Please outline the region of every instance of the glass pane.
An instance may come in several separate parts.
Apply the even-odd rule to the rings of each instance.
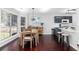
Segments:
[[[10,37],[10,19],[9,14],[5,11],[1,10],[1,16],[0,23],[1,21],[0,26],[1,29],[0,30],[0,40],[3,40],[9,37]]]
[[[25,27],[25,17],[21,17],[21,32],[24,31]]]
[[[25,26],[25,17],[21,17],[21,26]]]
[[[12,35],[15,35],[16,34],[18,29],[17,24],[18,26],[17,21],[17,15],[13,15],[12,13],[11,20],[11,31]]]

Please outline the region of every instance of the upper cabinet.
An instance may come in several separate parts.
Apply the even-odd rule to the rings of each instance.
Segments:
[[[54,23],[62,23],[62,19],[69,19],[69,23],[72,23],[72,16],[55,16],[54,19]]]
[[[61,23],[63,21],[61,19],[63,18],[60,16],[55,16],[54,19],[54,23]]]

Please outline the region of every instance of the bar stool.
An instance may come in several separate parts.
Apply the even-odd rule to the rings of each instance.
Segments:
[[[69,34],[68,33],[64,33],[61,35],[65,38],[62,40],[66,41],[67,45],[68,48],[69,46]]]
[[[57,32],[58,36],[58,41],[60,44],[61,36],[62,32]]]

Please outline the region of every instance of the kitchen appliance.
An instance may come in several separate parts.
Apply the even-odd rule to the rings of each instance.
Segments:
[[[62,19],[62,23],[69,23],[69,19]]]

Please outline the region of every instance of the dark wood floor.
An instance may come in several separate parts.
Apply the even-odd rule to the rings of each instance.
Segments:
[[[29,47],[29,43],[28,41],[26,45],[25,43],[25,48],[23,50],[17,43],[18,39],[17,39],[10,43],[0,49],[2,51],[73,51],[75,50],[71,47],[67,47],[63,45],[61,45],[60,43],[56,43],[58,42],[50,35],[42,35],[44,36],[40,36],[40,42],[36,48],[33,44],[33,48],[31,50]]]

